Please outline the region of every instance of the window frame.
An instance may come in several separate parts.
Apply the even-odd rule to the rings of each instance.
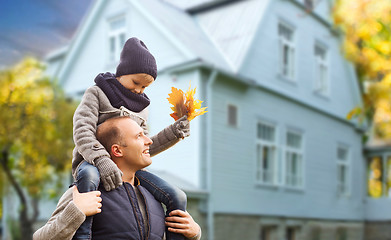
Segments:
[[[315,4],[314,0],[304,0],[303,3],[306,9],[309,10],[313,10],[315,5]]]
[[[304,163],[305,159],[304,144],[305,144],[304,139],[304,132],[299,130],[288,128],[285,133],[284,154],[284,167],[283,182],[285,187],[293,189],[298,189],[303,190],[304,188],[304,178],[305,174]],[[297,162],[298,175],[294,176],[290,176],[291,169],[287,169],[293,164],[287,162],[292,160],[287,158],[288,154],[288,153],[293,154],[300,156],[299,161],[300,162]],[[299,148],[293,147],[288,145],[288,134],[292,134],[300,136],[300,146]],[[288,183],[288,176],[292,178],[296,178],[295,180],[296,184],[294,185]]]
[[[330,84],[329,69],[328,53],[328,49],[325,45],[318,42],[317,41],[314,45],[314,50],[313,48],[315,61],[314,60],[315,65],[314,69],[315,73],[314,92],[319,95],[328,97],[330,94]],[[318,48],[323,51],[324,55],[323,59],[319,54],[318,56],[316,49]],[[322,70],[324,70],[324,74],[321,74]]]
[[[277,142],[278,135],[278,130],[276,124],[271,123],[263,120],[258,120],[256,123],[256,134],[255,153],[256,159],[255,176],[255,180],[258,185],[273,186],[279,186],[279,180],[278,171],[279,167],[278,154],[278,140]],[[270,181],[264,179],[265,170],[263,166],[263,159],[260,160],[260,156],[263,156],[263,147],[267,147],[268,149],[272,149],[273,153],[273,157],[269,165],[271,166],[270,175]],[[261,124],[267,127],[271,127],[274,132],[274,140],[268,140],[260,138],[258,134],[258,129],[260,124]],[[262,153],[259,153],[259,149],[261,149]]]
[[[107,19],[107,51],[108,55],[107,59],[108,63],[117,63],[120,59],[120,54],[122,50],[124,44],[127,39],[127,21],[126,14],[121,14],[114,17]],[[116,21],[121,21],[122,19],[123,23],[124,21],[123,26],[117,29],[112,29],[111,24]],[[112,39],[114,39],[114,49],[112,49]],[[122,41],[121,37],[123,37]]]
[[[258,237],[262,240],[271,240],[276,239],[272,237],[274,236],[278,236],[278,226],[277,224],[275,225],[269,225],[261,226],[260,232],[260,236]]]
[[[279,65],[278,73],[285,79],[291,82],[295,82],[295,76],[296,72],[295,69],[296,63],[295,59],[296,58],[295,35],[295,28],[288,24],[283,21],[279,21],[277,26],[278,46],[278,59]],[[285,36],[280,33],[280,27],[284,28],[291,32],[291,39],[286,38]],[[285,51],[285,47],[287,47],[288,57],[287,56],[288,62],[286,65],[285,62],[285,56],[284,58]]]
[[[336,170],[337,177],[336,182],[337,180],[337,192],[338,196],[343,196],[347,197],[350,196],[351,192],[351,175],[352,177],[351,168],[351,151],[349,146],[345,144],[338,144],[337,149],[336,163],[337,167],[337,172]],[[341,183],[340,180],[340,170],[341,166],[345,166],[345,183]],[[346,150],[346,158],[345,160],[341,160],[338,153],[340,149],[342,149]]]

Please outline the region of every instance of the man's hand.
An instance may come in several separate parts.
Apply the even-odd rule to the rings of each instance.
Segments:
[[[185,237],[190,239],[194,237],[200,233],[200,229],[199,225],[195,222],[188,212],[187,212],[180,210],[175,210],[169,213],[170,217],[166,217],[166,226],[168,226],[168,230],[175,233],[183,234]]]
[[[183,116],[175,122],[173,124],[174,131],[175,135],[179,138],[184,138],[190,136],[190,125],[189,120],[188,120],[186,115],[184,116]]]
[[[101,193],[100,191],[95,191],[83,193],[79,193],[79,192],[76,186],[74,186],[73,189],[73,201],[76,206],[87,216],[91,216],[101,212],[101,211],[102,203],[101,205],[102,198],[100,197]]]

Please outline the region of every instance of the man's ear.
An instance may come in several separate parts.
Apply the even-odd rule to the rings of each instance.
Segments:
[[[111,151],[113,155],[113,156],[117,157],[121,157],[123,156],[121,148],[118,144],[113,144],[111,147]]]

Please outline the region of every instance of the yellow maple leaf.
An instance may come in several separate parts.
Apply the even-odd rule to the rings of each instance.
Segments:
[[[187,119],[190,121],[196,117],[202,115],[208,111],[205,111],[206,107],[201,108],[201,103],[204,102],[197,99],[193,99],[197,88],[192,89],[190,84],[189,89],[185,94],[181,89],[178,89],[172,86],[171,91],[168,98],[169,103],[172,104],[171,110],[175,111],[169,115],[176,120],[187,114]]]

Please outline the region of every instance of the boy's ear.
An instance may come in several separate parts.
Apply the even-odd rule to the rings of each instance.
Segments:
[[[122,157],[123,155],[122,151],[119,145],[117,144],[113,144],[111,147],[111,151],[114,156],[117,157]]]

